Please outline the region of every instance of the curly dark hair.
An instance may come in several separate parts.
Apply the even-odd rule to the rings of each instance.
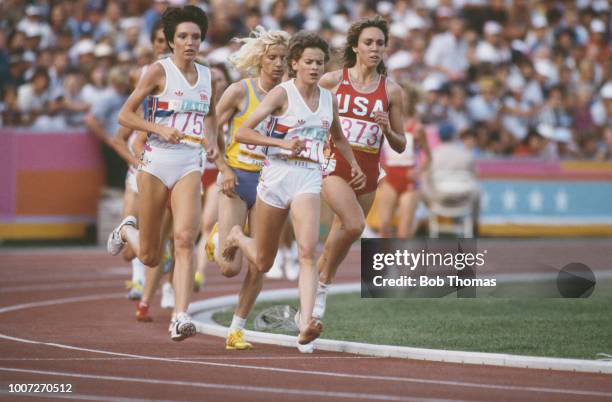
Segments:
[[[161,17],[164,35],[172,52],[175,50],[170,45],[173,41],[177,26],[181,23],[186,22],[193,22],[200,28],[201,34],[201,40],[204,41],[208,27],[208,18],[205,12],[198,7],[190,5],[182,7],[169,7],[166,9]]]
[[[357,59],[357,55],[352,49],[357,46],[359,38],[364,29],[370,27],[374,27],[379,29],[383,32],[385,44],[385,47],[388,43],[389,37],[389,31],[388,22],[382,17],[378,15],[370,18],[364,18],[352,24],[349,29],[345,46],[343,59],[345,68],[349,68],[355,66]],[[377,67],[377,72],[386,76],[387,71],[383,61],[381,60]]]
[[[330,58],[329,47],[327,43],[320,35],[315,32],[307,31],[300,31],[294,35],[293,35],[289,43],[287,62],[288,66],[288,73],[289,77],[294,78],[296,77],[296,73],[291,66],[291,61],[298,61],[306,48],[317,48],[322,50],[325,55],[325,62],[329,61]]]

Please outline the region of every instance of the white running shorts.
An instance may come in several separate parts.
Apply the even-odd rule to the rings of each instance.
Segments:
[[[284,209],[289,208],[292,201],[298,196],[302,194],[320,194],[322,189],[322,173],[319,165],[315,163],[292,160],[272,160],[263,167],[260,180],[257,189],[257,194],[259,198],[267,204],[277,208]]]
[[[183,149],[160,148],[149,146],[146,147],[142,155],[139,170],[146,172],[160,179],[165,186],[170,189],[182,178],[191,173],[197,171],[200,175],[204,173],[203,155],[202,148]]]

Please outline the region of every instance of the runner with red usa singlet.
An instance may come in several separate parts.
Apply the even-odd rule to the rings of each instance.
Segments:
[[[365,188],[357,190],[350,187],[351,171],[346,161],[337,151],[333,140],[328,167],[329,173],[323,182],[322,196],[335,214],[322,254],[317,263],[319,278],[316,301],[313,316],[322,319],[325,309],[325,302],[328,289],[340,264],[346,256],[352,243],[359,238],[365,226],[365,219],[372,205],[381,172],[380,163],[380,148],[385,139],[395,151],[402,153],[407,143],[403,130],[403,100],[400,86],[387,78],[383,58],[383,54],[389,39],[388,23],[380,15],[354,22],[349,29],[344,54],[344,69],[324,74],[319,85],[336,93],[342,130],[352,148],[359,165],[367,177]]]

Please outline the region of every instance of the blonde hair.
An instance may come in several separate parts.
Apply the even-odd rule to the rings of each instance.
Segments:
[[[276,30],[268,31],[261,26],[257,26],[247,38],[234,38],[234,40],[243,44],[238,51],[229,56],[229,60],[235,68],[251,77],[257,76],[260,72],[261,66],[261,60],[266,53],[272,46],[281,45],[288,47],[290,36],[287,32]]]

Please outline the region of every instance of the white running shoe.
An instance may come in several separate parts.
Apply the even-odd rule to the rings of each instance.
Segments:
[[[313,353],[314,349],[314,341],[307,344],[301,344],[296,340],[297,349],[302,353],[306,354]]]
[[[196,326],[192,321],[190,316],[186,313],[179,313],[177,317],[172,326],[171,337],[172,341],[181,341],[196,334]]]
[[[136,228],[137,224],[136,218],[130,215],[125,218],[122,221],[109,235],[107,242],[107,251],[112,255],[116,255],[120,253],[126,243],[121,237],[121,230],[124,225],[130,225]]]
[[[285,275],[288,280],[292,281],[296,281],[299,277],[300,268],[299,259],[287,258],[285,264],[284,269],[285,267]]]
[[[172,313],[170,323],[168,329],[168,333],[172,334],[172,330],[176,320],[176,314],[174,313]]]
[[[168,309],[173,309],[175,306],[175,295],[174,290],[171,284],[167,282],[163,284],[162,288],[161,307],[161,308]]]
[[[285,262],[285,253],[282,249],[278,249],[274,262],[270,270],[266,274],[265,272],[265,277],[269,279],[283,279],[283,266]]]

